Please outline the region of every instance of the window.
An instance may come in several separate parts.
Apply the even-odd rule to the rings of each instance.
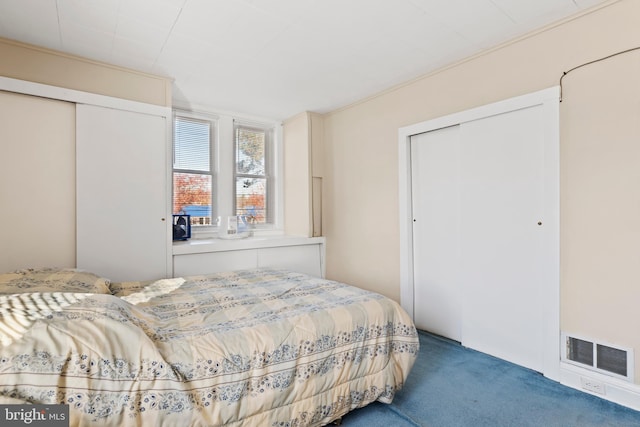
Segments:
[[[235,215],[240,217],[243,223],[252,224],[260,234],[280,234],[281,212],[278,207],[281,202],[278,197],[277,176],[280,131],[274,123],[262,123],[239,120],[227,115],[210,115],[177,110],[174,114],[173,175],[173,214],[191,214],[192,237],[215,237],[217,230],[217,217]]]
[[[212,168],[212,140],[214,125],[212,121],[177,115],[174,119],[173,189],[173,214],[191,214],[191,225],[212,225],[212,218],[214,178]]]
[[[235,143],[235,214],[243,218],[249,224],[264,224],[271,223],[269,204],[271,191],[271,181],[270,177],[272,168],[270,151],[272,136],[272,130],[236,123],[234,127]]]

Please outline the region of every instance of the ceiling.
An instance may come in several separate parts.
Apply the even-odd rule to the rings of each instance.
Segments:
[[[600,0],[0,0],[0,36],[104,62],[173,78],[173,103],[197,108],[233,112],[274,119],[285,119],[303,111],[327,112],[352,103],[604,2]]]

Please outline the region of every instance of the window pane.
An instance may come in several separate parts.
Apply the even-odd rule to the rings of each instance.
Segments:
[[[174,131],[174,169],[181,169],[201,171],[206,172],[210,172],[210,122],[182,117],[176,117]]]
[[[247,128],[236,127],[236,168],[238,174],[265,175],[265,131]]]
[[[211,225],[211,221],[212,215],[211,211],[212,195],[212,179],[211,175],[188,173],[174,172],[173,177],[173,191],[174,195],[173,206],[173,213],[178,214],[182,213],[191,215],[191,225]]]
[[[236,180],[236,214],[240,216],[245,216],[248,221],[258,224],[263,224],[267,222],[266,213],[266,187],[266,179],[262,178],[254,178],[238,177]]]

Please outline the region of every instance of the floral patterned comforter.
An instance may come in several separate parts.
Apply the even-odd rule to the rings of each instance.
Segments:
[[[148,282],[133,282],[111,285],[112,294],[66,293],[29,293],[0,295],[0,403],[64,403],[70,405],[71,425],[150,426],[322,426],[352,410],[376,400],[389,403],[405,381],[419,349],[417,334],[410,317],[392,300],[345,284],[281,270],[260,269]]]

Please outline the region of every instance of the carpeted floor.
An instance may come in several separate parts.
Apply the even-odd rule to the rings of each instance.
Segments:
[[[418,358],[403,390],[398,393],[391,405],[376,403],[352,412],[343,418],[342,425],[346,427],[498,427],[504,426],[523,427],[530,426],[541,427],[640,427],[640,413],[630,409],[562,385],[546,378],[536,372],[463,347],[457,343],[420,331],[421,350]]]

